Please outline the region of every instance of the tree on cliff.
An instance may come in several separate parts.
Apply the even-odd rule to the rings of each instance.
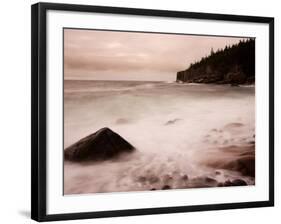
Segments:
[[[255,39],[250,38],[246,40],[240,40],[239,43],[235,44],[231,46],[227,46],[223,49],[218,49],[215,53],[212,47],[210,54],[206,57],[202,57],[200,61],[193,63],[191,63],[188,69],[184,71],[178,73],[178,80],[193,82],[212,82],[231,83],[230,81],[226,81],[227,74],[234,73],[238,73],[243,74],[245,82],[254,82],[255,78]],[[209,78],[212,77],[212,79]]]

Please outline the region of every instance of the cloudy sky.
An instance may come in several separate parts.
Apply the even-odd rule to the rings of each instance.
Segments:
[[[162,34],[127,32],[101,31],[91,30],[66,29],[64,31],[64,79],[71,79],[111,80],[142,80],[165,81],[175,81],[177,72],[188,68],[189,64],[209,54],[212,48],[215,50],[239,42],[240,38],[201,36],[188,35]]]

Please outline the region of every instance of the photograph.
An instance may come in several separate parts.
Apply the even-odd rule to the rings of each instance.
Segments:
[[[172,190],[221,187],[251,187],[255,185],[255,38],[244,36],[222,36],[182,33],[168,33],[136,31],[71,28],[64,27],[63,32],[63,157],[63,195]]]

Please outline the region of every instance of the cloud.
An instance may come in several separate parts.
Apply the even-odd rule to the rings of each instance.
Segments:
[[[211,49],[223,48],[227,45],[231,45],[238,42],[240,38],[182,35],[168,34],[136,33],[138,32],[122,32],[106,31],[90,30],[64,29],[64,58],[65,78],[82,78],[87,74],[88,79],[92,74],[105,73],[109,72],[112,79],[130,79],[130,73],[138,73],[140,77],[145,72],[150,72],[152,76],[156,74],[161,81],[161,73],[166,78],[169,72],[171,76],[175,76],[177,71],[182,70],[187,68],[191,62],[198,60],[203,56],[208,55]],[[93,75],[93,79],[97,76]]]

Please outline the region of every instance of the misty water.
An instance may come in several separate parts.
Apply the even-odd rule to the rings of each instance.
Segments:
[[[215,187],[226,181],[238,179],[244,180],[248,185],[253,185],[255,181],[254,175],[250,175],[245,169],[237,166],[245,158],[253,160],[255,144],[255,86],[232,87],[228,85],[196,84],[186,84],[171,82],[104,81],[84,81],[64,80],[64,149],[84,137],[95,132],[103,127],[107,127],[120,135],[136,148],[136,152],[121,157],[117,159],[98,162],[89,162],[85,163],[64,161],[64,193],[68,194],[150,190],[190,188],[197,187]]]

